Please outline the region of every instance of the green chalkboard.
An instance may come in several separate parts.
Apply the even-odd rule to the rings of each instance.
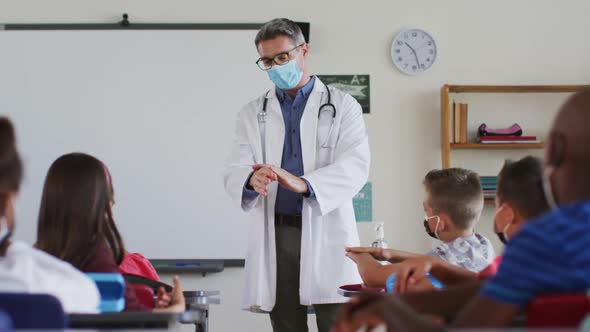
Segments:
[[[370,79],[369,75],[362,74],[364,75],[316,75],[320,80],[327,85],[341,90],[349,94],[357,100],[361,106],[364,113],[370,113]]]

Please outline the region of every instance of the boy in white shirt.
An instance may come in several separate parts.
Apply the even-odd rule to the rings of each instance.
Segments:
[[[474,226],[479,219],[483,208],[484,200],[479,175],[475,172],[459,168],[451,168],[440,170],[433,170],[426,175],[424,181],[425,197],[423,203],[425,216],[423,223],[426,233],[430,236],[442,242],[435,248],[424,255],[415,254],[392,249],[372,248],[347,248],[347,255],[357,263],[360,274],[365,284],[370,287],[384,287],[387,281],[397,270],[399,264],[394,264],[382,266],[377,260],[388,261],[392,263],[399,263],[407,259],[422,256],[431,256],[439,258],[453,265],[461,267],[474,272],[478,272],[490,264],[495,256],[494,250],[489,240],[483,236],[474,232]],[[422,286],[430,287],[428,283]]]
[[[15,227],[14,208],[14,201],[20,186],[23,171],[22,163],[17,150],[14,129],[10,121],[6,118],[0,118],[0,292],[49,294],[56,297],[61,303],[65,312],[70,313],[94,313],[98,311],[100,295],[94,282],[72,266],[26,244],[21,242],[11,242],[10,237]]]

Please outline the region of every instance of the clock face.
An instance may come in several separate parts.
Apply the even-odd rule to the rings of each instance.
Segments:
[[[437,49],[436,44],[431,35],[424,31],[419,29],[404,29],[395,38],[391,47],[391,55],[394,65],[402,72],[409,75],[415,75],[423,72],[429,69],[433,64],[437,55]]]

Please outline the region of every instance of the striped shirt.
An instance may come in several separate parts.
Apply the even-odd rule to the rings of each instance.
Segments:
[[[536,296],[550,294],[584,292],[590,288],[590,201],[585,201],[563,207],[526,224],[518,234],[509,242],[497,275],[488,282],[482,290],[482,295],[493,300],[520,306],[524,306]]]

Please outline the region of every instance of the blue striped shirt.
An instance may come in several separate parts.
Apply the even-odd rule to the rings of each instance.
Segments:
[[[539,295],[578,292],[586,292],[590,287],[590,201],[585,201],[563,207],[526,224],[518,234],[509,242],[497,275],[490,280],[482,289],[482,296],[501,302],[521,306],[525,306],[531,300]]]

